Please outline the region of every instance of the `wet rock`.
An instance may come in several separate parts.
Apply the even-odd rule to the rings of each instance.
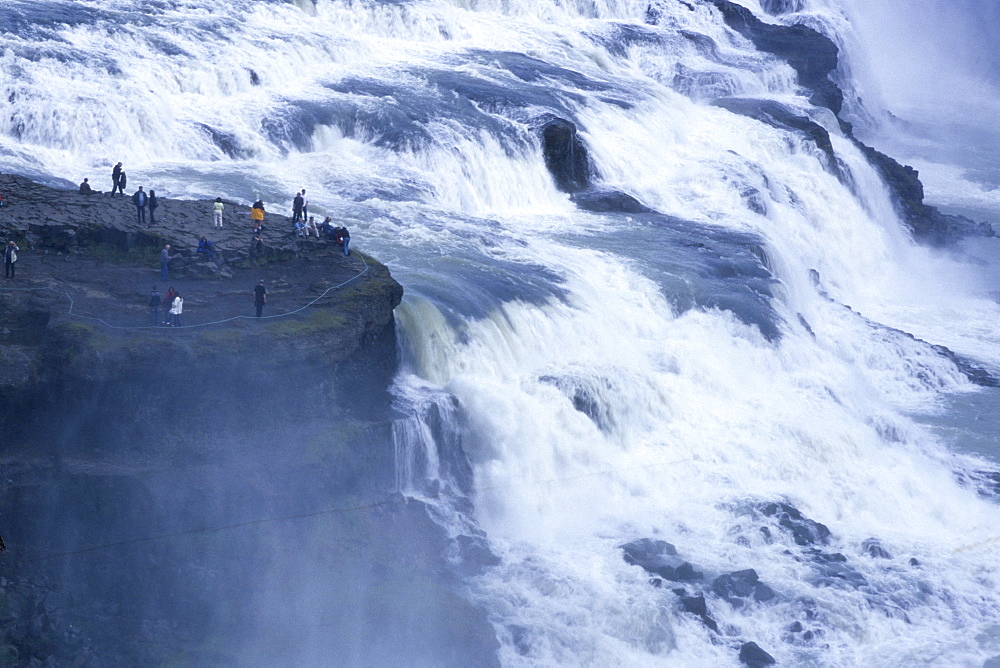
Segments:
[[[800,511],[790,504],[782,502],[769,502],[755,505],[754,509],[765,517],[772,517],[776,519],[779,526],[791,534],[795,543],[802,546],[807,546],[827,543],[831,535],[830,530],[825,525],[805,517]]]
[[[579,208],[590,211],[604,213],[655,213],[652,209],[644,205],[632,196],[620,191],[612,190],[591,189],[571,195],[571,199]]]
[[[797,73],[799,84],[811,91],[810,100],[813,104],[830,108],[836,115],[840,112],[843,102],[843,94],[837,85],[830,80],[828,75],[837,68],[839,49],[831,39],[813,29],[801,24],[789,26],[765,23],[754,16],[749,9],[728,0],[711,0],[721,13],[726,24],[752,42],[758,50],[770,53],[785,60]]]
[[[876,538],[869,538],[862,542],[861,549],[863,553],[874,558],[885,559],[892,559],[892,555],[884,548],[881,542]]]
[[[737,609],[751,601],[758,602],[764,602],[774,599],[776,594],[770,587],[759,581],[759,577],[754,569],[747,569],[719,576],[712,584],[711,591]]]
[[[752,668],[758,668],[765,666],[773,665],[777,662],[772,656],[761,648],[754,642],[747,642],[742,645],[740,649],[739,658],[740,662]]]
[[[810,559],[817,573],[813,583],[822,586],[832,586],[841,587],[846,586],[858,588],[868,584],[866,578],[859,572],[848,564],[846,557],[840,553],[829,553],[813,548],[805,551],[805,555]]]
[[[491,551],[485,538],[481,536],[460,535],[455,538],[461,564],[461,571],[467,575],[474,575],[479,574],[500,563],[500,558]]]
[[[664,541],[644,538],[621,546],[624,552],[623,557],[627,563],[640,566],[649,573],[670,581],[689,581],[702,579],[703,574],[695,570],[691,564],[679,558],[674,546]]]
[[[559,189],[564,192],[573,193],[586,189],[589,185],[589,163],[587,149],[579,135],[575,124],[567,120],[550,115],[545,120],[540,131],[545,162]]]
[[[746,187],[740,194],[741,198],[748,209],[760,215],[767,215],[767,207],[766,202],[762,194],[758,189],[751,187]]]
[[[681,593],[680,598],[681,606],[684,611],[699,617],[706,627],[716,633],[719,632],[718,626],[715,620],[709,615],[708,610],[707,603],[703,595],[691,596]]]

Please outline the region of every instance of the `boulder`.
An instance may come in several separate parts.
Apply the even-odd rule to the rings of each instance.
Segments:
[[[574,193],[586,189],[589,185],[589,161],[586,147],[578,134],[575,124],[565,119],[553,116],[546,116],[540,129],[543,151],[546,165],[553,177],[558,188],[563,192]]]
[[[892,555],[884,548],[881,542],[876,538],[869,538],[862,542],[861,547],[862,553],[874,558],[885,559],[892,559]]]
[[[751,601],[758,602],[765,602],[775,598],[776,594],[770,587],[759,581],[759,576],[753,568],[720,575],[712,584],[711,591],[737,609]]]
[[[740,649],[739,658],[740,662],[751,668],[759,668],[765,666],[773,665],[777,662],[772,656],[761,648],[754,642],[747,642],[742,645]]]
[[[700,580],[704,575],[695,570],[690,563],[679,558],[673,545],[664,541],[644,538],[621,546],[624,552],[623,557],[627,563],[640,566],[649,573],[670,581],[687,581]]]
[[[775,518],[779,526],[790,534],[797,545],[805,546],[816,545],[825,545],[829,540],[831,533],[827,526],[806,517],[795,507],[785,502],[767,502],[754,505],[753,509],[761,515]]]
[[[632,196],[620,191],[594,188],[572,194],[571,199],[579,208],[593,212],[628,213],[655,213],[652,209],[644,205]]]

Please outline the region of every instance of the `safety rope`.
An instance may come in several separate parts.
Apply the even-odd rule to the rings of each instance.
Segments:
[[[260,320],[282,318],[288,317],[301,312],[317,303],[329,293],[342,287],[368,273],[370,269],[363,254],[356,253],[364,265],[364,269],[356,275],[337,285],[329,287],[320,295],[300,308],[288,312],[259,317],[242,315],[235,316],[221,320],[173,327],[170,329],[190,329],[222,324],[244,319],[249,320]],[[110,324],[101,318],[74,313],[75,301],[69,292],[52,287],[30,288],[20,288],[0,287],[0,293],[7,291],[21,292],[42,291],[50,291],[66,296],[70,303],[67,315],[84,320],[93,321],[115,330],[144,330],[151,329],[163,331],[163,327],[151,325],[133,326],[122,326]]]

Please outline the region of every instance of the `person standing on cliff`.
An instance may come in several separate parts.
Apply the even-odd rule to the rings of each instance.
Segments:
[[[306,196],[306,190],[302,189],[301,193],[302,203],[301,216],[302,220],[306,220],[308,215],[308,206],[309,202]]]
[[[161,298],[156,285],[154,285],[150,294],[148,302],[151,312],[151,325],[155,327],[159,325],[159,321]]]
[[[146,209],[148,201],[148,196],[143,190],[143,186],[139,186],[137,191],[133,194],[132,199],[133,203],[136,207],[137,211],[137,223],[144,226],[146,222]]]
[[[161,251],[161,280],[168,281],[168,277],[170,254],[170,246],[168,243]]]
[[[223,216],[224,204],[221,197],[217,197],[213,205],[213,227],[221,229],[223,226]]]
[[[113,186],[112,190],[110,194],[113,196],[120,186],[120,179],[122,172],[122,162],[118,162],[113,169],[112,174],[112,178]]]
[[[262,311],[266,301],[267,292],[264,284],[264,280],[262,278],[254,289],[254,298],[256,310],[256,317],[259,318],[262,316]]]
[[[346,227],[336,226],[338,227],[333,228],[333,239],[335,243],[342,245],[345,257],[350,255],[349,247],[350,245],[350,233]]]
[[[4,251],[4,259],[5,277],[12,279],[15,277],[16,265],[19,249],[13,240],[8,242],[8,243]]]
[[[253,222],[253,226],[255,229],[263,225],[265,213],[263,202],[259,199],[252,205],[250,216]]]
[[[303,219],[303,205],[304,201],[301,193],[297,193],[293,200],[293,224]]]
[[[149,192],[148,203],[149,212],[150,226],[155,225],[155,210],[158,206],[158,199],[156,195],[154,190],[151,189]]]
[[[163,325],[170,325],[169,310],[173,303],[174,298],[179,294],[177,292],[171,285],[166,292],[162,301],[163,314],[164,316]]]
[[[179,292],[174,299],[170,312],[172,316],[172,326],[177,327],[181,327],[181,315],[183,311],[183,300]]]

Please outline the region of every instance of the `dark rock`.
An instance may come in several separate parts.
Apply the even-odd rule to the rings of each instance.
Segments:
[[[751,187],[747,187],[739,194],[749,210],[760,215],[767,215],[767,205],[762,193],[758,189]]]
[[[805,7],[805,0],[761,0],[761,6],[764,11],[771,15],[779,15],[803,11]]]
[[[500,563],[500,558],[491,551],[485,537],[479,536],[460,535],[455,538],[462,566],[462,572],[467,575],[477,575]]]
[[[861,548],[862,552],[874,558],[887,559],[892,559],[892,555],[886,550],[878,539],[874,538],[869,538],[862,542]]]
[[[801,512],[792,505],[782,502],[768,502],[755,505],[754,509],[765,517],[774,517],[778,522],[779,526],[791,534],[796,544],[803,546],[826,544],[829,540],[831,533],[826,526],[803,516]]]
[[[772,656],[761,648],[754,642],[747,642],[740,647],[739,658],[740,662],[752,668],[759,668],[765,666],[773,665],[777,662]]]
[[[812,580],[814,584],[821,586],[848,587],[858,588],[868,584],[866,578],[849,564],[846,557],[840,553],[828,553],[816,548],[809,548],[802,553],[810,561],[816,572],[816,577]]]
[[[801,24],[787,26],[763,23],[749,9],[728,0],[710,0],[719,10],[728,26],[751,41],[758,50],[770,53],[785,60],[797,72],[799,84],[811,91],[810,101],[815,105],[827,107],[838,115],[843,105],[843,93],[827,76],[837,68],[839,49],[832,40],[813,29]]]
[[[701,579],[703,574],[695,570],[691,564],[678,558],[675,547],[664,541],[645,538],[621,546],[624,552],[623,557],[627,563],[640,566],[649,573],[670,581],[688,581]]]
[[[557,187],[564,192],[571,193],[579,192],[589,187],[589,163],[587,149],[578,134],[576,126],[572,122],[556,117],[546,117],[540,131],[545,162],[555,181]]]
[[[921,563],[917,558],[910,558],[908,563],[913,567],[918,567],[922,564]]]
[[[680,601],[683,610],[700,618],[707,628],[716,633],[719,633],[717,622],[709,616],[707,603],[703,595],[695,596],[689,596],[681,592]]]
[[[792,633],[799,633],[803,631],[803,626],[800,621],[796,621],[788,627],[788,631]]]
[[[605,213],[655,213],[652,209],[648,208],[633,197],[620,191],[597,189],[591,189],[581,192],[576,192],[570,198],[579,208],[590,211]]]
[[[737,609],[742,607],[751,600],[758,602],[765,602],[775,598],[776,594],[770,587],[759,581],[759,577],[754,569],[748,569],[719,576],[712,584],[711,591]]]

